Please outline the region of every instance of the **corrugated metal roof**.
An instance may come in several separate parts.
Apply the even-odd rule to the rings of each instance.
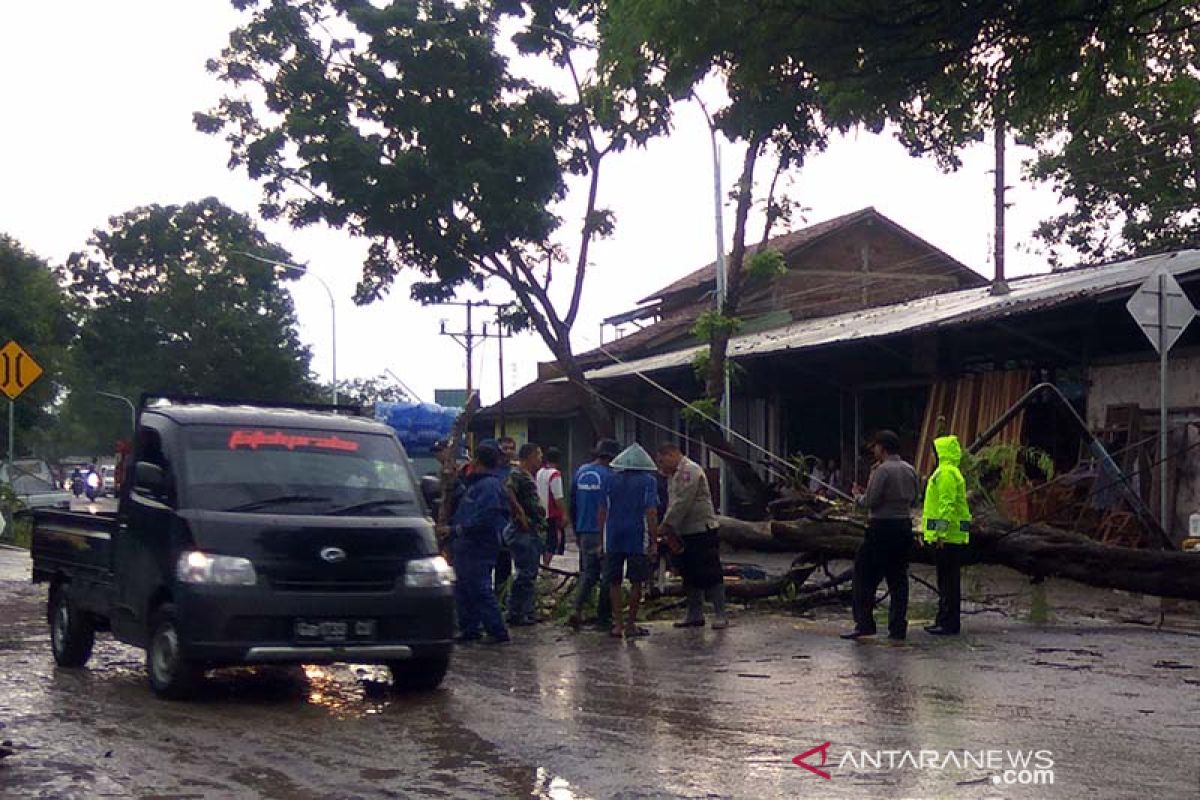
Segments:
[[[1006,295],[992,295],[988,286],[944,293],[888,306],[883,306],[826,317],[801,320],[772,330],[735,337],[730,343],[729,354],[733,358],[818,347],[824,345],[870,339],[925,329],[949,327],[1011,316],[1067,303],[1079,299],[1137,286],[1161,266],[1177,276],[1200,270],[1200,250],[1190,250],[1105,265],[1016,278],[1009,281],[1011,292]],[[588,379],[603,379],[688,365],[706,346],[700,345],[686,349],[611,365],[588,371]]]

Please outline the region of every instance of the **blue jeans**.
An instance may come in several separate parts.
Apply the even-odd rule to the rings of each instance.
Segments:
[[[580,556],[580,578],[575,603],[576,614],[581,612],[584,605],[588,602],[595,587],[602,584],[597,606],[597,623],[604,625],[610,624],[612,620],[612,612],[608,594],[607,571],[604,567],[600,533],[578,533],[577,540]]]
[[[496,597],[492,590],[492,573],[499,550],[498,542],[482,541],[464,537],[456,537],[452,543],[452,555],[457,577],[455,591],[460,635],[471,637],[478,637],[481,627],[494,637],[503,639],[508,637]]]
[[[534,533],[511,531],[507,543],[513,559],[514,575],[509,596],[507,618],[509,623],[521,623],[535,620],[536,581],[543,547],[540,538]]]

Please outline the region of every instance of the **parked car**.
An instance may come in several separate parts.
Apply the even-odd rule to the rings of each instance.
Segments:
[[[60,666],[83,667],[91,655],[95,630],[110,629],[117,640],[145,649],[148,681],[158,695],[176,699],[190,695],[208,668],[249,663],[376,663],[389,665],[397,688],[432,689],[441,683],[450,663],[454,630],[453,571],[439,554],[432,524],[403,449],[390,428],[370,420],[308,410],[180,402],[143,407],[139,414],[130,484],[122,486],[116,513],[33,512],[33,582],[47,584],[52,653]]]
[[[101,488],[104,495],[112,496],[116,496],[116,470],[114,465],[102,465],[100,469],[102,484]]]
[[[25,508],[69,507],[71,493],[59,487],[46,463],[38,459],[16,459],[12,462],[0,463],[0,483],[9,486]]]

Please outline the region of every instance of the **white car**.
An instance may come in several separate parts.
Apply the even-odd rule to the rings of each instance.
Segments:
[[[60,489],[50,476],[49,468],[44,466],[44,462],[18,460],[11,464],[0,464],[0,482],[10,486],[17,497],[26,508],[60,507],[68,507],[72,496],[70,492]]]
[[[100,474],[102,482],[101,490],[102,494],[116,496],[115,469],[115,465],[104,465],[100,467]]]

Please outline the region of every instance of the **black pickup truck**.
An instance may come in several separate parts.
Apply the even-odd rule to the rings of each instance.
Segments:
[[[149,683],[160,696],[182,699],[192,692],[206,669],[238,664],[351,662],[389,665],[397,689],[432,689],[440,684],[450,663],[454,630],[453,571],[438,554],[435,536],[407,458],[390,428],[367,419],[299,408],[175,401],[142,403],[134,445],[115,515],[45,509],[33,512],[33,581],[49,583],[48,616],[53,654],[61,666],[80,667],[90,658],[95,631],[110,630],[117,640],[145,649]]]

